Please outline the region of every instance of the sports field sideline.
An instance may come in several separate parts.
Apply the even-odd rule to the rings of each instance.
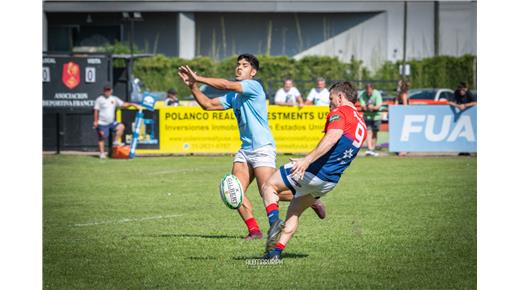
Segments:
[[[476,213],[477,161],[475,157],[357,158],[345,173],[337,188],[323,198],[329,214],[325,220],[319,220],[312,211],[304,213],[297,235],[287,246],[282,265],[251,265],[252,261],[262,255],[265,241],[242,241],[247,231],[237,213],[225,207],[218,194],[219,179],[231,169],[232,156],[137,158],[133,160],[103,160],[90,156],[45,155],[43,159],[43,284],[46,289],[92,289],[267,288],[271,289],[294,288],[316,288],[445,289],[476,288]],[[248,190],[263,232],[267,232],[267,219],[255,185]],[[288,155],[278,157],[279,165],[288,162]],[[287,204],[281,203],[281,214],[285,215]]]

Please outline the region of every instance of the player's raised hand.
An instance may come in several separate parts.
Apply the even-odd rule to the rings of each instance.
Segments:
[[[185,65],[186,66],[181,66],[179,69],[179,71],[183,73],[187,77],[189,81],[194,83],[198,81],[198,77],[200,77],[194,72],[193,72],[189,66]]]
[[[190,87],[194,84],[191,82],[190,83],[188,76],[179,69],[178,74],[181,79],[186,86]]]

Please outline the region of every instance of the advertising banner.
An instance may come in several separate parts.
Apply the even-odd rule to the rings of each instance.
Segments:
[[[390,106],[389,111],[389,151],[394,152],[477,152],[477,106],[461,111],[451,106],[437,105],[412,105],[410,106]]]
[[[220,111],[205,111],[200,108],[186,107],[164,107],[159,109],[159,120],[155,123],[159,129],[159,148],[148,147],[143,148],[138,146],[137,154],[145,154],[149,153],[158,154],[176,153],[180,154],[199,153],[235,153],[239,150],[241,143],[236,119],[232,110]],[[329,107],[306,107],[302,108],[275,106],[268,106],[268,120],[271,131],[275,140],[278,153],[307,153],[315,147],[323,135],[323,131],[327,115],[329,111]]]

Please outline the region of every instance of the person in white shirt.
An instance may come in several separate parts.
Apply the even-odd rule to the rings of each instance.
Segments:
[[[135,104],[124,102],[119,98],[112,95],[113,90],[111,84],[106,84],[103,89],[103,94],[96,99],[94,106],[94,119],[93,126],[96,130],[98,135],[98,143],[100,154],[100,158],[102,159],[106,158],[105,147],[104,141],[109,137],[110,130],[115,133],[113,146],[119,146],[123,144],[120,142],[125,126],[121,123],[115,122],[115,111],[117,107],[125,108],[133,106],[139,110],[140,106]]]
[[[299,91],[296,87],[293,86],[293,81],[290,79],[285,79],[283,88],[278,89],[276,93],[274,101],[275,105],[286,106],[294,106],[298,105],[300,107],[304,106],[303,100]]]
[[[317,79],[317,87],[312,89],[308,95],[306,99],[305,105],[327,106],[330,104],[329,93],[328,89],[326,87],[326,83],[324,78],[320,77],[318,78]]]

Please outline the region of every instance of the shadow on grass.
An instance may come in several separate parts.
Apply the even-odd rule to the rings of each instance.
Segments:
[[[306,258],[310,255],[306,254],[296,253],[282,253],[282,258],[285,259],[293,259]],[[261,259],[264,257],[262,256],[239,256],[232,259],[237,260],[246,260],[257,259]]]
[[[238,239],[242,238],[240,236],[222,235],[212,235],[192,234],[158,234],[154,235],[144,235],[144,237],[161,238],[186,238],[184,237],[193,238],[214,239]]]

